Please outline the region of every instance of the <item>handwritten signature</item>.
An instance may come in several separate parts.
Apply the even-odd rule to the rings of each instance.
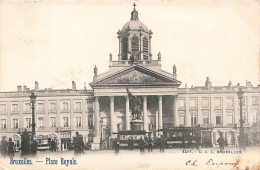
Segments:
[[[217,168],[221,166],[233,166],[233,168],[237,166],[238,164],[238,162],[216,162],[212,159],[210,159],[203,165],[210,166],[215,166]],[[185,165],[192,166],[197,166],[199,165],[197,159],[195,160],[188,160]]]

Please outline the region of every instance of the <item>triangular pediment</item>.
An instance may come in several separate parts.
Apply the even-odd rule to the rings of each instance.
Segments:
[[[126,69],[121,70],[115,73],[109,75],[101,79],[97,80],[90,84],[91,86],[108,85],[116,85],[114,86],[123,85],[166,85],[179,84],[180,82],[170,77],[166,76],[154,71],[138,65],[136,65],[130,67]]]

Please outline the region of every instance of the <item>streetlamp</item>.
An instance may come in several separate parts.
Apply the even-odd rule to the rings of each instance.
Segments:
[[[35,125],[36,127],[35,120],[35,109],[36,97],[37,97],[34,93],[33,91],[32,94],[28,97],[30,97],[31,106],[32,110],[32,141],[34,139],[35,131]]]
[[[238,96],[240,107],[240,121],[239,119],[240,123],[240,130],[239,141],[239,145],[240,149],[245,149],[245,146],[244,139],[245,141],[244,136],[244,130],[243,123],[244,123],[242,111],[244,110],[242,110],[243,108],[242,109],[243,101],[243,97],[244,91],[242,91],[242,88],[240,88],[237,94]]]
[[[102,135],[103,133],[102,134],[103,130],[103,117],[101,117],[100,123],[101,129],[100,127],[101,132],[100,143],[100,149],[102,149],[102,145],[103,139]]]

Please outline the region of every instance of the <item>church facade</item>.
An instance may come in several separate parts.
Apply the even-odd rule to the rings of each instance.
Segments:
[[[37,94],[36,113],[36,138],[43,143],[48,143],[50,139],[56,139],[59,150],[68,150],[77,131],[82,134],[85,142],[92,142],[92,149],[99,149],[101,140],[105,147],[111,147],[111,139],[116,138],[116,132],[124,130],[130,130],[130,122],[133,117],[131,111],[131,102],[129,99],[126,88],[135,96],[141,98],[143,127],[146,132],[150,132],[155,139],[159,134],[158,130],[168,127],[176,127],[180,126],[189,127],[201,126],[209,129],[202,132],[202,143],[205,136],[209,137],[214,147],[218,145],[216,141],[220,132],[224,133],[230,145],[238,145],[236,140],[239,130],[239,109],[237,93],[240,87],[244,92],[243,118],[247,136],[249,142],[255,138],[259,140],[259,126],[260,103],[259,99],[260,93],[260,86],[254,87],[249,81],[245,87],[237,86],[233,86],[231,82],[226,86],[213,86],[208,78],[206,78],[205,86],[179,88],[182,82],[177,79],[177,69],[175,64],[171,73],[161,70],[161,57],[160,53],[154,58],[151,52],[152,31],[144,24],[139,19],[138,13],[134,6],[130,21],[125,24],[122,29],[117,32],[119,41],[119,52],[117,60],[113,60],[112,55],[109,56],[109,72],[98,74],[98,69],[95,65],[93,81],[90,83],[91,89],[76,90],[76,82],[72,82],[72,89],[66,89],[57,90],[49,89],[40,89],[37,81],[34,90],[30,90],[25,86],[24,87],[18,86],[17,91],[11,92],[0,92],[0,120],[1,125],[0,136],[5,136],[13,138],[18,148],[21,141],[19,133],[26,129],[30,132],[32,122],[31,115],[30,100],[29,95],[33,91]]]

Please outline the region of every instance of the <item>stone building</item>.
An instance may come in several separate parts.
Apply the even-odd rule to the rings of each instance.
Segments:
[[[139,20],[138,11],[134,8],[129,21],[117,32],[119,41],[119,52],[117,60],[113,60],[112,53],[109,57],[109,72],[98,74],[98,69],[95,65],[93,81],[90,84],[91,90],[84,89],[80,90],[76,90],[76,83],[72,81],[72,89],[66,89],[57,90],[49,89],[39,89],[38,82],[35,82],[35,88],[31,90],[26,87],[18,86],[17,91],[9,92],[0,92],[0,136],[12,137],[18,147],[19,147],[21,139],[19,133],[26,129],[30,132],[32,122],[30,100],[29,96],[33,90],[37,94],[36,113],[36,137],[39,141],[44,143],[53,138],[57,141],[58,148],[63,151],[69,149],[73,137],[77,131],[82,134],[85,142],[91,141],[93,149],[99,149],[101,139],[105,147],[110,147],[110,140],[116,136],[115,133],[122,130],[130,130],[130,122],[132,118],[131,105],[127,94],[126,87],[130,90],[133,95],[139,96],[142,102],[142,117],[144,124],[143,129],[152,133],[153,137],[157,137],[159,128],[182,126],[188,127],[195,126],[208,127],[208,130],[202,131],[202,142],[205,137],[210,139],[215,146],[220,131],[224,133],[230,145],[236,145],[236,140],[239,129],[239,111],[237,93],[240,86],[233,86],[231,82],[226,86],[217,87],[212,85],[208,77],[203,87],[179,88],[181,82],[177,80],[177,70],[174,64],[172,74],[161,69],[161,53],[154,57],[151,52],[152,31]],[[243,109],[243,114],[247,131],[246,131],[249,141],[256,137],[259,141],[259,122],[260,104],[259,100],[260,92],[260,86],[254,87],[248,81],[246,87],[242,87],[245,92],[245,97]]]

